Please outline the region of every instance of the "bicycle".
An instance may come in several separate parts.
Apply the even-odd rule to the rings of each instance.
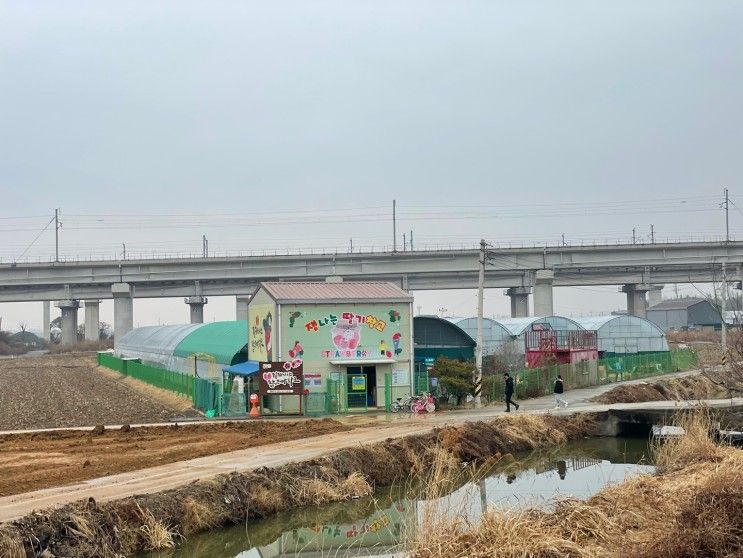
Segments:
[[[411,412],[416,413],[431,413],[435,412],[436,408],[436,403],[434,398],[431,393],[425,393],[415,398],[411,405]]]
[[[410,412],[411,408],[414,398],[409,395],[403,398],[397,398],[396,401],[392,402],[390,409],[392,413],[397,413],[401,411]]]

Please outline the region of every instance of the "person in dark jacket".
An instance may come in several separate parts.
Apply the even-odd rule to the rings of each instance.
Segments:
[[[514,382],[508,373],[504,373],[505,385],[505,398],[507,407],[506,412],[510,412],[510,406],[514,405],[517,411],[519,409],[520,405],[513,401],[512,398],[514,391]]]
[[[559,374],[554,383],[554,390],[555,402],[556,404],[555,409],[562,407],[567,407],[568,405],[567,401],[561,396],[564,392],[564,384],[563,380]]]

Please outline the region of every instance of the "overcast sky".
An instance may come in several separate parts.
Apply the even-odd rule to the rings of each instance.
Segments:
[[[719,204],[724,186],[732,191],[731,232],[743,239],[743,134],[743,2],[527,2],[469,1],[123,2],[0,1],[0,260],[47,259],[54,253],[53,228],[45,228],[55,208],[62,208],[61,256],[120,257],[125,242],[130,254],[200,251],[202,234],[208,236],[211,252],[320,247],[380,247],[391,244],[390,206],[397,199],[400,231],[414,230],[416,246],[474,243],[480,238],[503,243],[608,240],[648,239],[651,223],[658,238],[715,237],[725,232]],[[568,314],[606,311],[623,306],[624,297],[610,286],[556,290],[556,311]],[[136,301],[135,324],[184,322],[188,308],[180,300]],[[422,312],[474,313],[474,292],[417,293]],[[40,304],[0,304],[5,328],[23,320],[40,326]],[[233,319],[234,300],[214,298],[207,307],[207,319]],[[487,293],[486,314],[506,314],[509,303],[499,290]],[[103,304],[103,319],[111,321],[111,304]]]

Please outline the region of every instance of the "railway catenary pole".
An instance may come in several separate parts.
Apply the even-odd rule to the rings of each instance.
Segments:
[[[722,260],[722,285],[721,308],[721,348],[723,356],[726,354],[727,350],[726,327],[725,317],[727,293],[726,268],[726,261]]]
[[[59,262],[59,230],[60,226],[59,219],[59,209],[55,209],[55,262]]]
[[[396,242],[396,200],[393,200],[392,210],[393,230],[393,252],[396,252],[397,247]]]
[[[478,285],[478,305],[477,324],[476,347],[476,363],[473,380],[474,392],[474,401],[476,407],[481,407],[482,377],[483,345],[483,318],[484,296],[484,282],[486,255],[486,243],[483,238],[480,243]]]
[[[726,242],[730,242],[729,227],[729,195],[728,190],[726,187],[724,190],[724,205],[725,213],[726,235]]]

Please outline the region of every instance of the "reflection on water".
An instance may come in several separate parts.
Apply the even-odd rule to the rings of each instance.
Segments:
[[[395,557],[402,533],[419,525],[425,502],[413,498],[414,488],[383,490],[373,498],[284,513],[265,520],[193,536],[173,551],[149,554],[149,558],[176,558],[199,557],[209,558],[358,557]],[[648,443],[644,440],[603,438],[588,440],[548,451],[537,451],[527,455],[518,455],[516,461],[496,464],[479,482],[460,485],[434,504],[459,515],[475,521],[488,506],[514,507],[531,506],[548,507],[555,498],[568,497],[587,498],[608,484],[622,482],[627,476],[652,472],[653,468],[648,462]]]

